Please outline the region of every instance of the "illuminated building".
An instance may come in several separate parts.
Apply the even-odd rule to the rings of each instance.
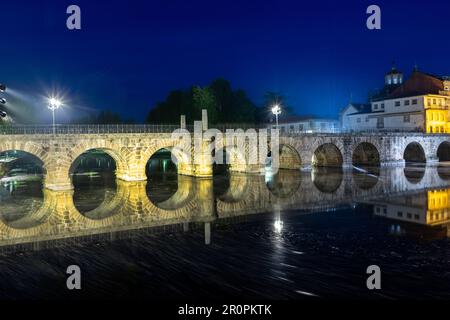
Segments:
[[[298,116],[291,116],[284,118],[280,119],[278,126],[281,133],[332,133],[339,132],[339,121],[334,119],[309,118]],[[274,129],[277,127],[274,123],[269,126]]]
[[[403,74],[394,67],[385,75],[385,85],[383,89],[371,96],[369,104],[350,104],[341,111],[341,125],[344,130],[351,131],[402,131],[436,133],[450,133],[450,78],[436,76],[421,72],[415,68],[408,80],[403,83]]]

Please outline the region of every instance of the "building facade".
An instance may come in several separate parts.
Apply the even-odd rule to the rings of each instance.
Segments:
[[[341,126],[344,131],[404,131],[434,133],[450,133],[450,79],[435,76],[414,70],[410,78],[404,83],[402,73],[393,68],[385,77],[385,87],[379,92],[372,96],[368,104],[350,104],[341,111]]]
[[[340,124],[338,120],[334,119],[305,118],[304,117],[292,116],[293,117],[288,117],[279,121],[279,125],[280,133],[336,133],[340,131]],[[269,127],[276,129],[276,125],[272,123]]]

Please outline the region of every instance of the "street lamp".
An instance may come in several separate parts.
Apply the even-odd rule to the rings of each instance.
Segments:
[[[276,126],[278,130],[278,115],[281,114],[281,109],[279,105],[280,104],[275,104],[272,108],[271,110],[272,112],[276,117]]]
[[[53,130],[53,134],[56,134],[55,119],[55,110],[59,108],[62,104],[62,102],[56,98],[51,97],[50,99],[49,97],[49,104],[48,108],[52,111],[52,118]]]

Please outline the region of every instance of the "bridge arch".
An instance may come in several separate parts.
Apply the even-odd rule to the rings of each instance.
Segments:
[[[375,145],[369,142],[359,142],[354,149],[352,155],[352,165],[375,166],[380,166],[380,155],[379,151]]]
[[[449,141],[445,141],[441,143],[440,143],[437,150],[437,158],[438,158],[440,162],[446,161],[450,161],[450,143]]]
[[[318,167],[342,167],[343,163],[343,157],[341,151],[334,143],[328,142],[319,146],[314,152],[312,158],[312,165]]]
[[[425,152],[423,148],[420,143],[416,142],[410,142],[405,148],[403,154],[403,159],[408,163],[422,163],[426,162],[426,157]]]
[[[192,173],[193,164],[192,163],[192,147],[191,145],[184,147],[179,145],[177,141],[164,139],[149,148],[140,156],[141,160],[137,164],[138,168],[136,169],[142,171],[141,175],[144,177],[153,172],[148,166],[151,159],[161,152],[165,151],[170,153],[170,160],[175,166],[177,174],[186,174],[188,175]]]
[[[15,163],[23,163],[31,165],[31,164],[35,164],[35,169],[34,167],[33,173],[45,175],[47,170],[46,164],[39,154],[34,153],[29,150],[28,151],[21,149],[12,149],[0,148],[0,155],[5,158],[4,166],[0,168],[0,179],[2,174],[1,171],[8,169],[6,163],[11,163],[10,168],[14,167]]]
[[[73,173],[73,170],[75,170],[79,160],[82,155],[87,155],[91,152],[102,152],[106,154],[111,157],[114,161],[116,169],[115,172],[117,176],[123,173],[128,171],[128,165],[126,160],[119,151],[110,148],[104,147],[97,147],[93,146],[93,147],[84,148],[76,150],[72,153],[72,157],[73,161],[72,161],[68,170],[69,174]]]
[[[298,170],[300,169],[302,165],[302,161],[300,153],[298,152],[294,146],[287,144],[280,144],[279,148],[279,168],[281,169],[285,169]]]

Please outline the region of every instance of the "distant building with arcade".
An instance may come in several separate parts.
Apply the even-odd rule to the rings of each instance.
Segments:
[[[294,133],[335,133],[340,131],[340,125],[339,120],[335,119],[317,118],[297,116],[287,116],[287,117],[280,119],[278,126],[281,133],[285,134]],[[270,127],[274,129],[277,128],[275,124],[271,122]]]

